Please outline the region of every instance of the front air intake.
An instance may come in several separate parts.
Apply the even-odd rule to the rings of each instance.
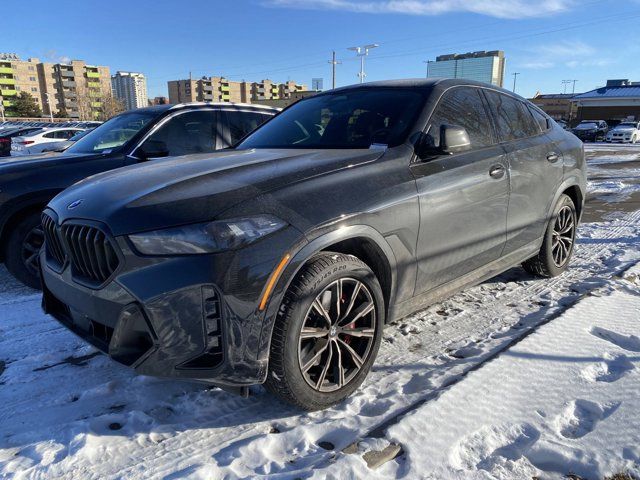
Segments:
[[[72,268],[72,274],[74,279],[92,286],[99,286],[108,280],[118,268],[120,261],[111,239],[99,229],[92,226],[77,224],[64,224],[61,229]]]

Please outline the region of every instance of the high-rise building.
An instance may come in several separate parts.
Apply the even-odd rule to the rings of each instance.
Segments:
[[[144,74],[140,73],[118,71],[116,74],[111,76],[111,83],[114,97],[122,102],[126,110],[129,110],[148,106],[147,84]]]
[[[492,84],[503,87],[505,64],[504,51],[479,51],[462,54],[451,54],[438,56],[435,61],[428,62],[427,77],[439,77],[468,79]]]
[[[224,77],[204,77],[200,79],[176,80],[168,82],[169,103],[180,103],[201,101],[210,102],[250,103],[253,101],[286,98],[290,97],[293,93],[307,90],[305,86],[292,81],[280,84],[267,80],[251,83],[244,81],[238,82],[229,80]]]
[[[10,114],[16,96],[21,92],[27,92],[33,96],[45,115],[61,113],[66,116],[85,120],[104,117],[109,108],[108,102],[111,97],[111,87],[109,67],[89,65],[80,60],[74,60],[67,63],[42,63],[36,57],[24,61],[14,54],[0,54],[0,97],[6,113]]]

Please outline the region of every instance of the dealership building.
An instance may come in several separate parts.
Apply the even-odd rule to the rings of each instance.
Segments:
[[[608,80],[606,86],[580,94],[575,95],[571,100],[575,107],[577,120],[605,120],[610,124],[614,124],[626,119],[640,120],[640,82],[631,82],[628,80]]]

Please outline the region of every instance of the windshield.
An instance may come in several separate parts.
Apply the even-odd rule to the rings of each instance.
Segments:
[[[324,94],[300,101],[278,115],[245,139],[236,148],[240,149],[261,148],[339,149],[361,149],[370,148],[373,143],[394,146],[401,144],[407,137],[410,129],[424,103],[427,91],[376,88]]]
[[[81,131],[69,138],[69,141],[75,142],[82,138],[92,131],[94,129],[88,129],[90,130]]]
[[[628,122],[625,122],[621,123],[617,126],[614,128],[619,129],[623,129],[636,128],[637,124],[635,123]]]
[[[598,128],[596,123],[590,122],[586,123],[581,123],[575,128],[580,129],[594,129]]]
[[[115,117],[106,122],[93,130],[70,147],[66,152],[75,153],[109,153],[113,150],[122,146],[128,141],[153,119],[157,117],[158,113],[142,112],[130,112]]]

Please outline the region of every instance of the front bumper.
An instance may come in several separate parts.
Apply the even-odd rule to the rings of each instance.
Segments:
[[[301,238],[299,231],[289,227],[239,251],[205,255],[190,255],[169,258],[143,257],[135,254],[124,236],[115,239],[122,256],[121,265],[108,283],[97,288],[83,285],[75,280],[70,265],[59,268],[47,261],[45,248],[41,254],[44,310],[72,331],[120,363],[135,369],[138,373],[155,376],[187,379],[223,386],[243,386],[262,383],[266,377],[268,357],[264,353],[263,325],[267,315],[275,315],[271,308],[266,315],[257,308],[265,284],[284,251]]]

